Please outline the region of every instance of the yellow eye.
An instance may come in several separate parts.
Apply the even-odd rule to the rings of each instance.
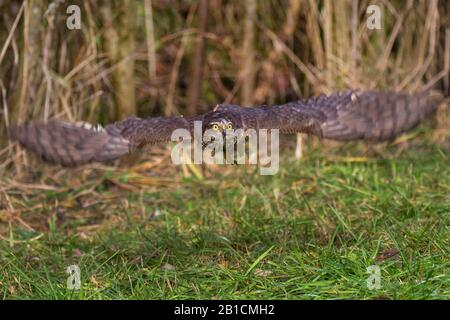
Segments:
[[[226,129],[230,129],[228,130],[233,129],[233,125],[230,123],[229,123],[226,128]]]
[[[213,124],[211,128],[213,129],[211,130],[219,130],[219,126],[217,124]]]

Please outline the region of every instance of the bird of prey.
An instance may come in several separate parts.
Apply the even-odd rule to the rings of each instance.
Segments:
[[[35,152],[45,160],[65,166],[75,166],[93,162],[103,162],[117,159],[148,144],[170,142],[173,130],[182,128],[193,132],[194,121],[202,121],[202,130],[212,129],[222,131],[240,129],[279,129],[281,133],[303,133],[315,135],[322,138],[342,141],[355,140],[383,141],[392,139],[418,125],[424,118],[435,110],[442,97],[430,92],[412,94],[384,91],[347,91],[339,93],[319,96],[280,105],[251,107],[244,107],[226,104],[219,104],[212,111],[193,117],[175,117],[131,118],[108,125],[104,128],[83,123],[72,123],[55,120],[38,123],[28,123],[12,127],[9,132],[10,138],[18,142],[26,149]]]

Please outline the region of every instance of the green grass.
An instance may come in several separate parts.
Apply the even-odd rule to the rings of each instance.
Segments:
[[[73,190],[65,194],[47,192],[44,198],[44,207],[21,215],[24,221],[38,215],[45,218],[43,236],[35,240],[11,244],[6,240],[0,240],[0,288],[3,299],[209,299],[213,298],[228,299],[450,299],[450,258],[449,253],[450,197],[449,153],[437,145],[415,145],[393,158],[394,147],[385,149],[388,160],[377,157],[361,162],[348,161],[347,155],[357,155],[353,145],[331,150],[310,149],[304,160],[296,161],[289,158],[291,150],[284,151],[280,172],[274,176],[260,176],[258,172],[237,167],[231,173],[201,180],[185,179],[175,188],[158,191],[126,192],[118,190],[105,183],[98,186],[96,191],[114,200],[107,206],[99,202],[84,209],[75,204],[67,208],[61,222],[50,208],[82,189]],[[76,263],[81,269],[81,291],[66,290],[66,267]],[[369,290],[366,285],[367,268],[377,264],[381,269],[381,289]],[[8,229],[14,240],[30,239],[37,235],[15,224]],[[389,259],[383,259],[382,255],[391,251],[395,254]],[[159,210],[161,214],[153,218],[154,210]],[[89,233],[89,225],[99,226]],[[32,197],[24,200],[34,205]]]

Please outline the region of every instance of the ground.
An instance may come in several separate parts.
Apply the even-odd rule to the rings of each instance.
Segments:
[[[326,148],[310,143],[304,158],[299,161],[292,158],[293,149],[283,150],[280,172],[274,176],[261,176],[256,168],[228,167],[201,177],[199,172],[186,178],[181,169],[174,169],[179,174],[145,173],[106,167],[70,172],[63,171],[51,177],[37,172],[37,166],[28,170],[37,176],[28,184],[7,179],[2,183],[3,203],[0,209],[0,292],[5,299],[340,299],[450,299],[449,227],[450,223],[450,171],[448,146],[428,138],[431,133],[419,130],[402,141],[378,148],[378,152],[367,151],[365,146],[353,143]],[[79,265],[81,276],[81,290],[67,290],[67,266]],[[380,288],[369,289],[367,267],[380,266],[381,276]]]

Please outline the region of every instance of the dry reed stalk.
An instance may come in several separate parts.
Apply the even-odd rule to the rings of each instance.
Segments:
[[[277,65],[283,64],[283,53],[278,47],[274,46],[274,48],[270,51],[268,56],[262,64],[261,69],[261,78],[263,79],[255,90],[254,97],[257,103],[269,103],[267,102],[273,103],[276,97],[280,95],[280,93],[276,91],[275,78]],[[280,41],[288,42],[291,48],[293,44],[293,36],[296,29],[299,13],[300,15],[301,4],[303,0],[290,0],[288,9],[286,15],[286,19],[283,24],[279,35]],[[273,46],[275,44],[272,40]]]
[[[340,78],[351,71],[350,55],[351,51],[349,48],[351,48],[351,25],[349,22],[348,12],[351,12],[350,0],[341,0],[338,5],[333,6],[334,12],[335,30],[336,54],[337,59],[341,61],[345,64],[344,68],[337,78]]]
[[[424,78],[435,58],[436,54],[436,47],[437,43],[436,40],[438,33],[438,22],[439,18],[438,5],[438,0],[430,0],[428,3],[428,9],[426,21],[425,26],[425,31],[428,36],[427,40],[428,45],[426,45],[427,49],[427,55],[425,59],[424,64],[421,68],[414,82],[412,83],[411,88],[412,91],[417,91],[422,84]]]
[[[8,103],[6,89],[2,80],[0,78],[0,90],[2,99],[1,100],[3,108],[3,117],[5,125],[5,128],[8,129],[10,124],[9,125],[9,120]]]
[[[289,3],[288,9],[286,15],[286,20],[281,28],[283,36],[287,39],[291,38],[296,30],[298,19],[301,9],[301,5],[303,0],[290,0]]]
[[[255,24],[257,5],[256,0],[244,0],[245,8],[245,15],[243,35],[242,56],[241,69],[239,79],[241,83],[241,103],[245,106],[249,106],[253,104],[253,98],[255,83],[255,73],[256,73],[254,44],[255,36]]]
[[[268,29],[264,29],[265,33],[273,42],[275,47],[276,47],[285,54],[288,59],[293,62],[296,67],[303,73],[312,86],[320,86],[321,84],[314,71],[308,66],[289,48],[283,42],[274,32]]]
[[[409,0],[407,3],[406,9],[399,15],[390,36],[382,55],[377,64],[377,68],[380,73],[385,71],[386,68],[389,61],[389,57],[392,51],[394,43],[398,36],[403,25],[405,19],[408,14],[412,8],[413,4],[413,0]]]
[[[185,32],[182,37],[181,42],[176,54],[175,61],[172,68],[169,81],[166,98],[166,105],[164,111],[164,116],[170,116],[174,114],[176,109],[174,103],[174,96],[176,89],[176,85],[178,77],[180,67],[182,59],[191,36],[191,32]],[[189,28],[192,24],[192,22],[195,10],[195,5],[193,4],[190,9],[186,24]]]
[[[26,120],[28,111],[33,109],[33,103],[37,103],[34,98],[41,78],[41,71],[39,67],[41,48],[41,43],[42,17],[44,10],[44,6],[43,2],[30,0],[25,2],[23,12],[24,17],[23,26],[23,42],[21,50],[21,66],[20,77],[18,87],[20,88],[16,92],[13,98],[14,102],[11,114],[12,121],[17,122],[22,122]],[[18,177],[22,177],[22,168],[23,162],[27,160],[17,157],[15,163],[16,172]],[[16,149],[17,154],[24,154],[21,150]]]
[[[192,68],[192,75],[191,80],[189,84],[188,90],[188,94],[187,115],[194,115],[198,109],[199,99],[201,91],[201,87],[203,78],[203,74],[205,55],[205,40],[204,36],[207,31],[208,13],[208,0],[201,0],[199,3],[198,29],[195,41],[195,46],[193,63]]]
[[[136,114],[134,60],[134,19],[135,9],[133,0],[125,0],[114,4],[104,3],[101,8],[102,18],[105,25],[105,41],[108,54],[112,64],[117,64],[117,68],[113,71],[112,76],[114,91],[114,96],[116,104],[114,112],[114,119],[119,120],[132,115]],[[113,11],[113,7],[119,13],[117,19],[114,19],[115,15]]]
[[[85,102],[89,102],[88,103],[87,121],[97,121],[98,114],[98,110],[100,105],[101,97],[103,93],[102,88],[100,81],[95,81],[90,82],[91,79],[94,78],[101,68],[101,60],[96,64],[89,75],[87,83],[91,83],[92,89],[95,93],[92,98],[87,101],[83,101],[78,105],[82,106],[86,105]],[[85,1],[84,4],[88,25],[86,38],[88,42],[88,49],[86,53],[88,57],[93,56],[99,58],[99,51],[97,47],[97,40],[96,31],[97,31],[94,14],[91,5],[88,1]],[[81,91],[84,89],[80,88],[79,90]]]
[[[450,92],[449,88],[450,74],[450,28],[446,28],[445,41],[444,62],[444,90],[449,96]]]
[[[425,25],[421,28],[422,38],[416,40],[416,44],[418,43],[419,50],[416,55],[415,66],[411,71],[408,76],[405,77],[398,87],[399,90],[405,90],[409,86],[411,89],[416,90],[418,86],[418,81],[422,81],[422,78],[430,65],[435,54],[437,22],[438,17],[437,12],[437,0],[429,1],[432,5],[428,7],[426,21]],[[425,58],[425,52],[429,52]]]
[[[334,74],[332,66],[332,61],[334,45],[333,40],[333,7],[332,0],[324,0],[323,19],[323,27],[324,41],[325,57],[326,67],[325,78],[327,87],[333,87],[332,83],[334,78]]]
[[[360,61],[360,55],[358,39],[358,33],[359,11],[359,0],[352,0],[351,21],[351,59],[352,67],[355,71],[357,67],[357,66]]]
[[[8,34],[8,36],[4,44],[0,53],[0,66],[6,53],[10,43],[13,38],[14,33],[17,27],[25,7],[25,2],[23,2],[18,13]]]
[[[313,0],[309,0],[308,5],[309,11],[306,18],[307,20],[306,25],[307,37],[311,44],[311,48],[314,61],[316,68],[322,73],[325,66],[325,54],[321,36],[319,18],[318,5],[317,1]]]
[[[51,47],[53,38],[54,30],[54,23],[55,15],[54,11],[47,11],[44,16],[46,17],[48,26],[47,30],[45,30],[43,49],[42,67],[44,75],[46,86],[45,98],[44,103],[44,114],[43,116],[44,120],[48,120],[51,109],[52,87],[52,78],[50,74],[51,67],[50,64],[50,60],[53,60],[54,51],[51,51]]]
[[[152,0],[144,0],[145,20],[146,32],[147,54],[148,66],[148,70],[149,80],[152,85],[156,82],[156,51],[155,36],[153,19],[153,15]]]

